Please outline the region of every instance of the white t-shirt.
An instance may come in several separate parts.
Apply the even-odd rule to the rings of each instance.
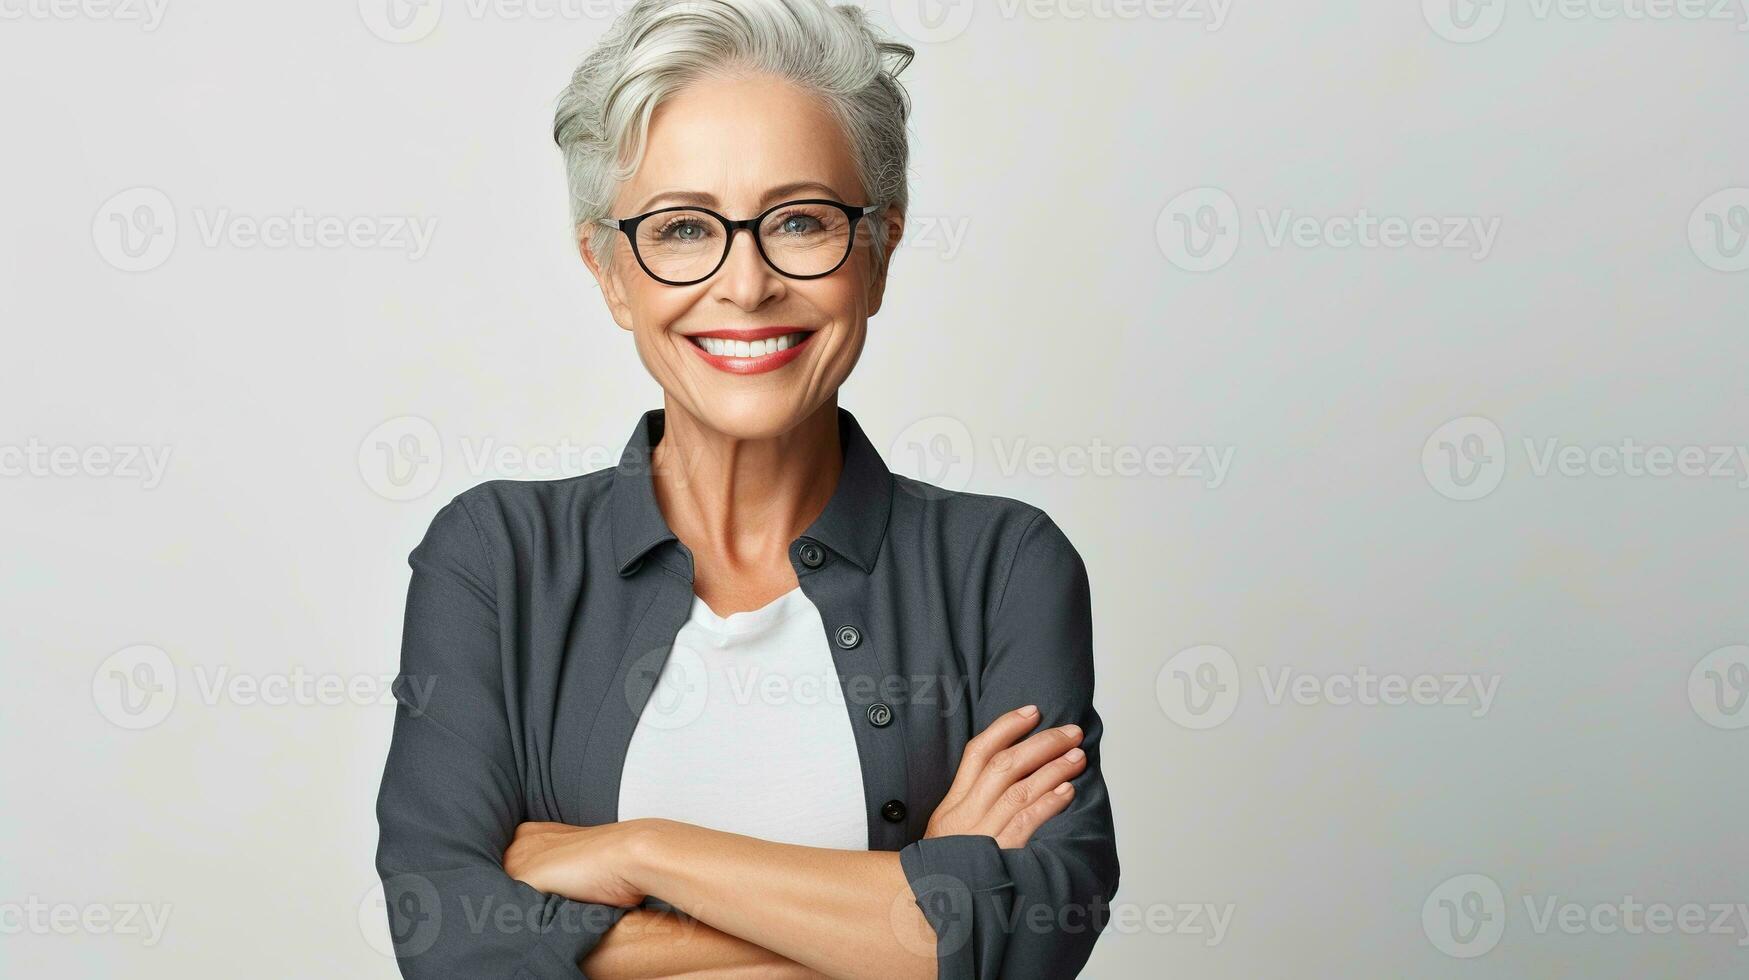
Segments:
[[[820,613],[799,587],[763,607],[721,618],[695,595],[689,619],[677,634],[668,659],[636,726],[625,759],[620,786],[619,818],[661,817],[778,842],[843,849],[867,850],[868,824],[859,755]]]

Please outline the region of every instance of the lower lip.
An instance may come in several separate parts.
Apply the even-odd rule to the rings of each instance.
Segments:
[[[709,352],[690,339],[685,340],[686,345],[692,349],[709,364],[725,372],[739,374],[753,374],[769,372],[782,367],[801,354],[813,336],[811,332],[804,332],[801,340],[786,349],[754,357],[741,358],[716,355]]]

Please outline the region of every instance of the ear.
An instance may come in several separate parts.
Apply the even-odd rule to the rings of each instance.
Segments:
[[[596,226],[587,222],[578,226],[576,235],[579,254],[596,279],[613,319],[623,330],[632,331],[632,322],[630,306],[625,299],[623,284],[618,275],[617,264],[609,257],[605,259],[596,255],[591,247],[590,241]]]
[[[884,257],[878,264],[870,281],[868,299],[868,316],[872,317],[880,310],[891,264],[902,237],[906,219],[906,214],[891,208],[878,212],[875,233],[882,235]]]

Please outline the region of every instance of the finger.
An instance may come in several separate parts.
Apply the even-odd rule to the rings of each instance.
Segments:
[[[1002,714],[967,744],[953,782],[943,800],[944,805],[961,798],[970,790],[992,756],[1011,745],[1038,723],[1039,715],[1037,705],[1028,705]]]
[[[1067,725],[1040,731],[1016,745],[998,752],[992,756],[970,791],[966,801],[978,814],[986,813],[994,807],[998,799],[1014,785],[1030,776],[1046,763],[1079,744],[1083,734],[1079,726]]]
[[[998,846],[1004,848],[1014,848],[1024,846],[1036,830],[1052,817],[1062,812],[1073,799],[1074,791],[1072,784],[1063,782],[1014,816],[1006,827],[996,835]]]
[[[1042,797],[1050,793],[1060,784],[1067,782],[1080,774],[1086,767],[1085,752],[1078,746],[1042,766],[1026,779],[1017,782],[1000,795],[986,815],[984,827],[1002,828],[1016,815]],[[994,837],[994,831],[985,831]]]

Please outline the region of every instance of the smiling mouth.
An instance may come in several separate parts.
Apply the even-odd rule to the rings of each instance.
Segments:
[[[773,327],[742,331],[714,331],[708,335],[691,335],[686,338],[693,349],[711,366],[728,373],[753,374],[777,370],[801,355],[815,331],[788,327]]]
[[[810,334],[806,331],[797,331],[759,340],[735,340],[722,337],[696,336],[688,338],[694,345],[714,356],[735,359],[752,359],[787,350],[806,342]]]

